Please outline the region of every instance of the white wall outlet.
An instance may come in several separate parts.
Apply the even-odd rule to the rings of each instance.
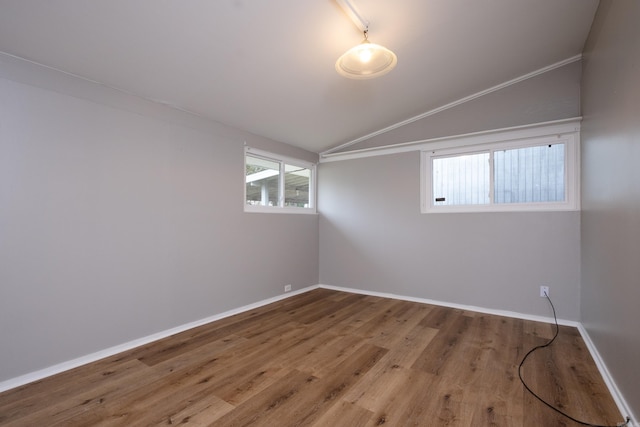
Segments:
[[[540,286],[540,297],[545,297],[550,296],[549,286]]]
[[[293,287],[289,284],[287,285],[285,285],[284,288],[284,292],[290,292],[292,288]]]

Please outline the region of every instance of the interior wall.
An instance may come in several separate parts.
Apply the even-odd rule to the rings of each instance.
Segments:
[[[484,213],[420,214],[420,156],[418,151],[389,155],[323,163],[319,167],[320,251],[320,280],[322,284],[367,290],[542,316],[552,316],[547,300],[539,297],[539,285],[548,285],[560,319],[579,320],[580,276],[580,212]]]
[[[583,124],[582,129],[582,174],[582,321],[625,399],[635,413],[640,415],[640,370],[637,365],[640,345],[638,301],[640,302],[640,144],[640,86],[639,81],[640,59],[640,3],[632,0],[601,1],[585,48],[582,91]]]
[[[318,215],[243,213],[244,143],[315,162],[317,155],[218,124],[14,58],[0,57],[0,344],[0,382],[149,335],[281,294],[285,284],[293,284],[293,290],[318,284]]]

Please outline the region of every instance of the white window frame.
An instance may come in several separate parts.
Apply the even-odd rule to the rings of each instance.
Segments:
[[[568,211],[579,210],[580,206],[579,193],[579,132],[539,136],[532,136],[524,132],[519,138],[479,144],[465,144],[461,140],[457,145],[455,141],[450,141],[444,146],[432,149],[422,148],[421,153],[421,213],[491,212],[556,211]],[[493,187],[494,183],[493,158],[493,152],[496,151],[554,144],[563,143],[565,147],[565,202],[507,203],[494,203]],[[455,155],[475,154],[480,152],[490,152],[490,200],[489,204],[473,205],[435,205],[433,191],[433,158]]]
[[[243,177],[243,197],[244,211],[252,213],[283,213],[306,214],[316,214],[316,164],[293,158],[246,146],[245,145],[243,161],[244,168]],[[280,177],[279,184],[279,197],[277,206],[251,205],[247,205],[246,180],[246,160],[248,155],[279,163],[280,168],[279,173]],[[284,177],[285,173],[285,164],[305,168],[310,170],[309,197],[309,207],[304,207],[284,206],[285,190],[285,181]]]

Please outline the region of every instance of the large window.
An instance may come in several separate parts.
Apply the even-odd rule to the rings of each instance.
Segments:
[[[508,211],[558,210],[578,210],[578,173],[577,169],[578,147],[574,135],[563,135],[531,140],[511,141],[429,151],[422,151],[422,211],[427,213],[444,212]]]
[[[252,212],[290,212],[315,213],[315,165],[310,163],[294,159],[290,159],[253,149],[247,148],[245,152],[245,211]]]

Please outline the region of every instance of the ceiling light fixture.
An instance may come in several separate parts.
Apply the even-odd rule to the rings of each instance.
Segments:
[[[364,40],[358,45],[350,49],[341,56],[337,61],[335,67],[338,73],[345,77],[355,79],[368,79],[377,77],[386,74],[396,66],[397,62],[397,56],[390,50],[382,46],[372,43],[368,39],[368,32],[369,22],[360,15],[348,0],[336,0],[358,28],[364,33]]]

